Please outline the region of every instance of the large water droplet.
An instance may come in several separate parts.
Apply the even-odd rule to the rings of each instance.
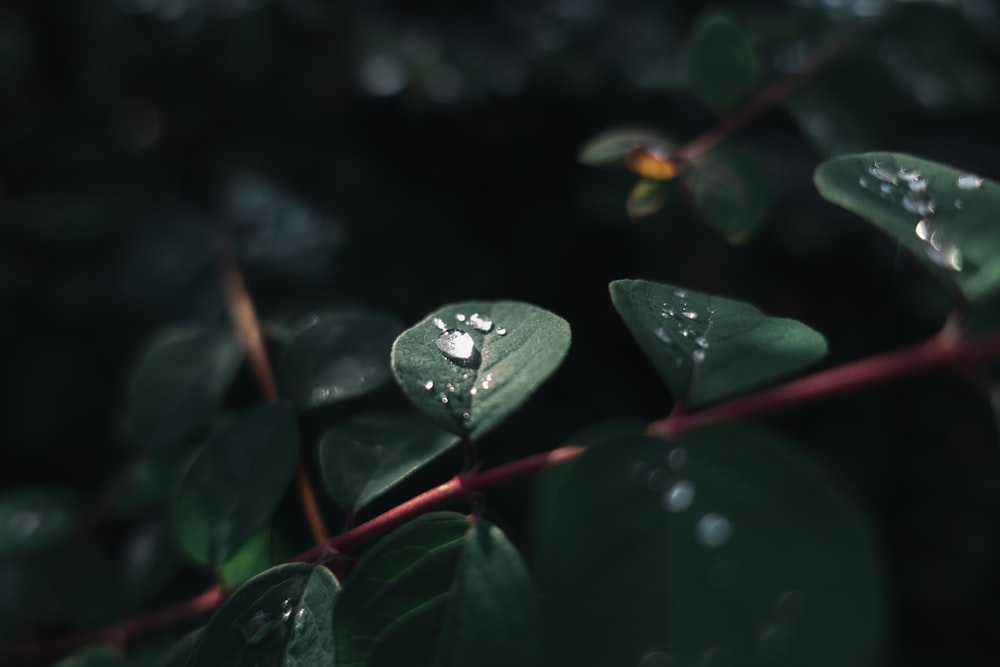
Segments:
[[[914,227],[914,232],[919,239],[924,242],[926,255],[936,264],[944,268],[954,271],[962,271],[963,260],[961,251],[955,244],[950,242],[941,230],[933,226],[922,218]]]
[[[473,339],[467,332],[457,329],[449,329],[442,332],[436,340],[436,344],[439,350],[448,358],[453,361],[468,361],[473,359],[476,353],[475,343]]]
[[[469,324],[475,329],[485,333],[490,331],[493,327],[493,322],[486,316],[481,315],[478,313],[473,313],[469,318]]]
[[[956,180],[957,187],[964,190],[973,190],[978,189],[982,186],[983,179],[977,175],[971,174],[961,174]]]
[[[915,182],[921,180],[921,176],[920,173],[914,170],[910,170],[904,167],[899,167],[897,173],[900,179],[906,182]]]
[[[730,539],[733,530],[731,522],[722,515],[715,513],[710,513],[701,517],[696,526],[696,533],[698,541],[704,546],[708,548],[717,548],[723,545]]]
[[[682,512],[690,507],[695,497],[695,488],[693,483],[685,480],[676,483],[668,490],[663,494],[663,504],[666,509],[671,512],[676,513]]]

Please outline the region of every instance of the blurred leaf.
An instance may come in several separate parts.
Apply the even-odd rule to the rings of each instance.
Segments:
[[[109,645],[96,645],[84,649],[78,653],[63,659],[54,664],[53,667],[122,667],[126,666],[126,661],[120,649]]]
[[[460,441],[460,437],[441,429],[417,412],[385,413],[359,415],[325,430],[319,444],[319,461],[325,486],[339,506],[350,512],[360,509],[399,483]]]
[[[183,443],[205,427],[219,410],[229,386],[243,359],[243,350],[228,330],[208,330],[196,325],[165,327],[154,333],[146,342],[131,370],[127,385],[123,415],[123,430],[131,443],[144,448],[166,447]]]
[[[425,515],[391,533],[369,551],[348,580],[334,610],[334,630],[338,664],[377,667],[405,667],[434,664],[443,667],[474,665],[485,667],[539,665],[541,636],[535,595],[520,555],[499,529],[482,519],[475,520],[453,513],[440,512]]]
[[[593,665],[756,665],[833,667],[876,664],[882,630],[883,599],[874,545],[863,517],[823,472],[779,439],[760,431],[733,426],[691,431],[671,444],[639,435],[610,437],[541,479],[540,513],[535,529],[537,573],[552,638],[552,664]]]
[[[27,487],[14,491],[9,491],[0,496],[0,558],[21,558],[56,549],[71,537],[77,526],[79,517],[79,507],[77,499],[67,490],[54,487]]]
[[[765,384],[798,370],[825,356],[827,349],[824,337],[802,323],[790,319],[769,317],[747,303],[658,283],[639,280],[617,280],[610,284],[611,299],[635,339],[677,399],[686,399],[691,404],[703,404]]]
[[[714,149],[691,163],[687,171],[686,184],[691,190],[698,213],[710,227],[721,234],[731,243],[741,243],[750,238],[764,220],[769,208],[769,188],[764,168],[753,152],[730,143]]]
[[[814,81],[791,94],[785,105],[807,138],[820,155],[827,157],[859,150],[877,144],[879,140],[870,111],[864,97],[850,95],[848,90],[834,89],[822,87]]]
[[[627,210],[631,219],[636,220],[653,214],[661,210],[665,202],[667,194],[667,186],[661,181],[642,179],[632,188],[627,201]]]
[[[174,502],[181,480],[194,457],[195,453],[186,449],[172,450],[157,451],[136,462],[133,468],[127,472],[119,488],[112,494],[112,511],[119,516],[137,516],[164,509]]]
[[[205,628],[198,628],[185,635],[173,643],[160,657],[157,661],[152,664],[156,667],[188,667],[190,661],[195,649],[203,634]]]
[[[948,166],[903,154],[876,152],[841,156],[824,162],[815,172],[814,179],[822,197],[866,219],[912,252],[918,260],[953,296],[960,292],[969,301],[983,300],[996,293],[1000,287],[1000,228],[997,224],[997,212],[1000,208],[1000,184]]]
[[[264,269],[281,276],[295,279],[313,281],[328,277],[334,264],[330,260],[346,241],[346,231],[340,222],[318,214],[303,202],[289,195],[260,177],[245,175],[234,180],[226,193],[226,211],[233,226],[235,240],[241,260],[249,266]]]
[[[300,563],[278,565],[252,578],[235,592],[210,619],[198,643],[190,667],[216,667],[220,665],[235,667],[254,667],[261,665],[333,665],[332,609],[340,587],[328,568]]]
[[[402,328],[402,324],[392,316],[355,309],[327,311],[317,314],[312,325],[303,327],[286,346],[278,359],[277,378],[280,391],[302,409],[312,408],[356,397],[377,389],[391,377],[389,359],[392,342]]]
[[[417,408],[448,431],[478,440],[519,407],[561,364],[570,345],[570,329],[566,321],[550,312],[526,303],[507,301],[490,302],[470,301],[443,306],[400,335],[392,348],[392,370],[404,393]]]
[[[221,585],[228,590],[236,588],[253,576],[271,567],[288,560],[296,553],[281,541],[271,522],[268,522],[259,530],[225,563],[219,568],[218,577]]]
[[[717,113],[725,111],[741,100],[756,84],[761,72],[761,62],[751,36],[726,14],[712,13],[699,21],[694,28],[682,55],[682,65],[685,79],[695,96],[707,107]]]
[[[185,476],[174,507],[174,529],[182,549],[195,562],[217,568],[228,560],[264,525],[279,503],[294,474],[299,450],[298,429],[295,412],[290,403],[283,401],[256,406],[241,413],[212,436],[193,462]]]
[[[658,130],[640,127],[615,127],[600,133],[591,138],[579,149],[577,158],[580,163],[590,166],[606,167],[611,166],[624,166],[627,157],[638,147],[669,155],[671,151],[672,142]]]

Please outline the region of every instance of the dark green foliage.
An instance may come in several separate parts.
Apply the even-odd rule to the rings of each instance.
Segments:
[[[733,106],[754,86],[761,72],[761,62],[751,38],[734,20],[723,14],[709,14],[694,27],[683,54],[683,70],[685,78],[693,93],[705,106],[716,112],[722,112]]]

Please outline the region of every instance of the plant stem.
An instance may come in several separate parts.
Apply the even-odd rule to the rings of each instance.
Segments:
[[[1000,334],[964,339],[946,324],[945,328],[928,340],[907,348],[877,355],[818,372],[757,393],[693,412],[676,414],[649,424],[647,433],[670,439],[688,429],[719,422],[736,420],[760,415],[898,379],[922,372],[952,366],[959,366],[1000,356]]]
[[[269,402],[277,401],[279,397],[274,376],[262,335],[260,323],[234,252],[231,240],[228,236],[221,236],[220,245],[222,280],[229,314],[236,336],[246,350],[249,365],[263,398]],[[300,458],[296,471],[296,485],[302,507],[315,542],[321,545],[328,540],[329,536],[305,468]]]

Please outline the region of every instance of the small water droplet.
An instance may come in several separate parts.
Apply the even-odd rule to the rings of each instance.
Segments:
[[[909,189],[913,192],[918,193],[926,191],[929,185],[929,181],[920,179],[922,180],[914,180],[909,182],[908,185]]]
[[[449,400],[448,396],[442,392],[439,396],[439,399],[442,404],[448,404]]]
[[[667,344],[671,343],[671,339],[668,333],[665,328],[659,327],[654,332],[657,337],[662,341]]]
[[[497,335],[501,336],[505,336],[507,333],[507,329],[503,327],[497,327],[496,331]]]
[[[445,356],[451,360],[467,361],[473,359],[476,353],[476,350],[473,338],[466,332],[458,329],[449,329],[442,332],[435,341],[438,348]]]
[[[963,206],[963,201],[959,198],[955,198],[954,202],[953,203],[955,208],[960,210]]]
[[[706,354],[703,349],[698,349],[693,351],[692,358],[695,363],[700,363],[704,361]]]
[[[455,315],[455,319],[460,322],[465,322],[467,317],[463,314],[459,313]]]
[[[695,344],[704,349],[707,349],[709,346],[709,342],[707,338],[703,336],[700,336],[695,339]]]
[[[471,413],[467,411],[464,411],[462,415],[463,421],[468,422],[472,421],[471,420]]]
[[[859,179],[859,185],[862,187],[867,189],[869,185],[868,179],[866,177],[862,176]]]
[[[896,184],[896,174],[892,171],[881,166],[879,162],[875,162],[869,169],[870,174],[881,181],[893,184]]]
[[[883,195],[891,195],[893,192],[893,186],[888,183],[882,183],[880,186],[880,190]]]
[[[472,327],[477,330],[486,333],[492,329],[494,323],[489,318],[478,313],[473,313],[469,318],[469,322]]]
[[[690,320],[694,320],[698,318],[698,313],[693,311],[686,310],[682,311],[681,315]]]
[[[909,194],[905,194],[901,201],[902,206],[908,211],[920,215],[925,215],[932,214],[935,210],[935,204],[933,199],[926,199],[914,197]]]
[[[425,390],[430,391],[434,389],[435,385],[435,384],[433,380],[427,380],[423,385],[423,386]]]
[[[708,548],[718,548],[725,544],[731,537],[733,530],[731,522],[722,515],[715,513],[710,513],[701,517],[696,526],[696,533],[698,541],[704,546]]]
[[[904,181],[909,182],[914,182],[919,181],[921,177],[920,173],[914,170],[910,170],[904,167],[899,167],[897,173],[899,178]]]
[[[445,322],[439,317],[435,317],[432,321],[435,327],[443,331],[447,328]]]
[[[671,512],[676,513],[682,512],[690,507],[695,497],[695,486],[690,482],[685,480],[676,483],[668,490],[663,494],[663,504],[666,509]]]
[[[452,393],[456,393],[457,389],[455,384],[450,382],[446,384],[446,386],[447,390]]]
[[[668,455],[667,460],[670,467],[675,470],[682,468],[687,463],[687,453],[685,449],[679,447],[671,450]]]
[[[679,331],[681,335],[686,338],[690,336],[692,332],[691,331],[691,330],[687,328],[683,328]]]
[[[687,292],[681,289],[676,289],[674,292],[674,296],[675,296],[682,299],[687,297]]]
[[[246,620],[238,624],[239,629],[246,643],[252,645],[260,644],[276,631],[287,632],[286,623],[291,617],[294,606],[290,598],[285,598],[276,612],[272,612],[262,609],[258,609]]]
[[[469,391],[469,395],[471,396],[475,396],[477,393],[477,387],[472,387]]]
[[[956,178],[956,184],[959,189],[966,190],[973,190],[978,189],[982,186],[983,179],[977,175],[971,174],[962,174]]]
[[[298,610],[295,614],[294,626],[296,633],[301,632],[304,628],[308,618],[308,614],[307,609],[303,607]]]
[[[330,397],[330,392],[329,388],[325,387],[315,387],[312,392],[311,397],[313,401],[321,401],[325,400]]]
[[[490,382],[488,380],[484,380],[481,382],[481,386],[483,390],[488,390],[490,386]]]

